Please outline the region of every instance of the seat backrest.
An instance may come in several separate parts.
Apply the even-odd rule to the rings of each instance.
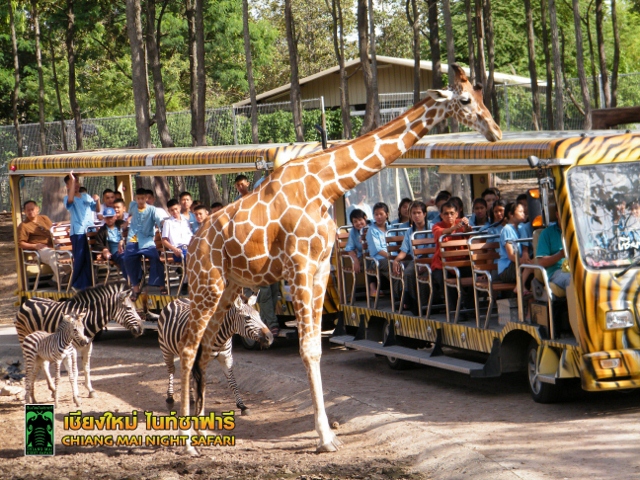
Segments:
[[[405,233],[410,229],[408,228],[393,228],[388,230],[386,236],[387,248],[387,252],[390,260],[397,256],[399,252],[405,237]]]
[[[533,250],[533,258],[535,263],[537,263],[536,257],[537,253],[537,247],[541,233],[545,229],[541,228],[533,231],[533,238],[532,242]],[[543,283],[543,276],[541,271],[537,269],[533,269],[534,276],[539,282]]]
[[[354,228],[351,226],[342,226],[337,228],[336,235],[335,247],[340,255],[343,251],[347,244],[351,229]]]
[[[54,249],[62,251],[72,251],[72,246],[70,236],[70,224],[58,224],[51,227],[51,231],[53,240]]]
[[[470,233],[465,233],[463,234],[456,234],[445,236],[449,239],[447,240],[440,239],[440,256],[443,267],[455,267],[459,268],[472,266],[469,256],[469,250],[468,239],[474,234]]]
[[[472,270],[479,270],[490,271],[497,270],[496,260],[500,258],[500,256],[497,250],[499,247],[499,235],[481,235],[472,237],[468,240],[469,248],[469,254]]]
[[[412,238],[411,242],[412,246],[415,264],[431,265],[433,254],[437,251],[435,238],[417,238],[418,235],[431,234],[431,231],[420,231],[412,233]]]
[[[96,249],[96,241],[97,235],[98,233],[96,228],[91,228],[87,230],[86,235],[88,244],[91,252],[93,253]]]

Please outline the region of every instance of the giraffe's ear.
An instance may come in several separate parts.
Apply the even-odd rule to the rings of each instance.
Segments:
[[[450,100],[453,96],[453,92],[448,90],[437,90],[429,89],[431,90],[427,90],[427,94],[435,101],[437,102],[441,102]]]

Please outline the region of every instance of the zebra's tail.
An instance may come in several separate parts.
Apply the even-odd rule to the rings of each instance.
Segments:
[[[202,345],[199,345],[198,349],[192,369],[191,373],[193,380],[195,392],[195,412],[200,413],[201,409],[204,407],[203,402],[203,394],[205,386],[203,384],[203,373],[201,367],[200,369],[199,361],[202,354]]]

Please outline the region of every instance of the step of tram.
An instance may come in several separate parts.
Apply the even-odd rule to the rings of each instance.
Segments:
[[[369,340],[354,340],[353,336],[345,335],[330,338],[330,342],[358,350],[386,356],[434,367],[470,375],[475,372],[483,372],[484,364],[443,355],[432,356],[433,349],[420,350],[399,346],[383,346],[381,343]]]

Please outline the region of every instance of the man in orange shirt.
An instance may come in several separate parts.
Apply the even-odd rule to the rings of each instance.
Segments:
[[[26,218],[18,227],[18,237],[19,247],[23,250],[34,250],[38,251],[41,262],[49,265],[54,273],[54,277],[57,283],[59,283],[59,273],[56,266],[56,256],[53,247],[53,239],[50,230],[52,226],[51,220],[46,215],[40,215],[40,209],[34,200],[29,200],[24,203],[23,207]]]

